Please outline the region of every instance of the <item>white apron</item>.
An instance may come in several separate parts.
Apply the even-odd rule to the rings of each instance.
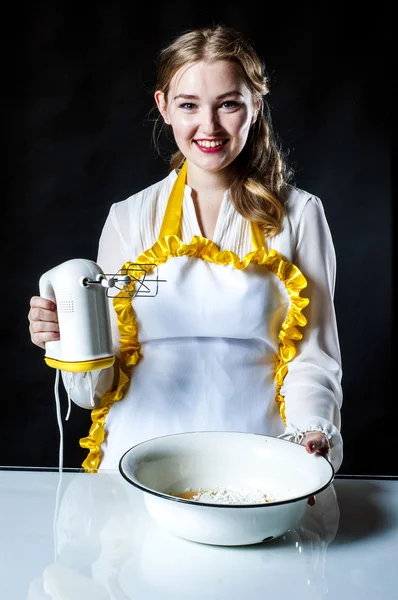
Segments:
[[[302,337],[295,326],[306,324],[300,310],[309,302],[299,296],[300,289],[305,286],[305,279],[295,266],[285,260],[275,251],[268,252],[259,229],[252,225],[253,251],[241,259],[230,251],[220,251],[210,240],[196,235],[188,246],[178,238],[186,173],[185,163],[171,192],[159,238],[153,247],[135,261],[144,265],[157,265],[159,278],[163,280],[155,297],[115,298],[114,305],[117,312],[121,337],[121,377],[118,388],[102,397],[100,408],[92,411],[93,425],[88,436],[79,443],[90,451],[83,465],[88,470],[117,469],[121,456],[133,445],[150,438],[179,432],[216,430],[251,432],[277,436],[284,432],[284,402],[279,392],[289,362],[295,353],[293,340]]]

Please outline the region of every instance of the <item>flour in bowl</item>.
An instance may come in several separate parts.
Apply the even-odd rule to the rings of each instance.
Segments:
[[[216,504],[235,505],[260,504],[268,503],[273,501],[272,497],[260,490],[255,490],[247,492],[244,492],[238,489],[225,488],[221,489],[205,490],[200,488],[197,490],[186,489],[184,492],[172,494],[173,495],[180,498],[192,500],[199,502]]]

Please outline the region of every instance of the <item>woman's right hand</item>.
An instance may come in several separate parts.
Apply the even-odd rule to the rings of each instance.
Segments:
[[[59,339],[59,329],[57,312],[57,308],[54,302],[39,296],[33,296],[30,301],[30,309],[28,315],[30,336],[33,343],[43,349],[45,349],[45,343],[49,341],[55,341]]]

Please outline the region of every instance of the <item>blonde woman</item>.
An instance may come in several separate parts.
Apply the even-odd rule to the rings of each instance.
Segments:
[[[82,466],[91,472],[100,468],[117,469],[120,457],[132,445],[156,436],[194,430],[226,430],[251,432],[283,437],[305,445],[308,451],[327,455],[337,471],[341,464],[343,443],[340,431],[341,387],[341,360],[333,299],[336,267],[334,245],[320,198],[289,183],[290,175],[282,152],[274,136],[265,98],[269,90],[264,65],[250,42],[232,28],[217,26],[184,32],[160,52],[155,100],[161,126],[171,130],[177,149],[170,162],[170,172],[161,180],[111,207],[99,243],[97,262],[105,273],[116,273],[132,264],[155,265],[164,283],[157,296],[149,300],[116,297],[111,303],[114,348],[118,359],[115,366],[93,373],[94,408],[91,429],[79,444],[89,452]],[[31,342],[41,347],[59,337],[56,305],[35,295],[31,300],[29,315]],[[74,403],[90,409],[92,398],[85,374],[62,373]]]

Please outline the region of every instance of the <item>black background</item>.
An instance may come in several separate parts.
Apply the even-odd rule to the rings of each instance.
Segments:
[[[3,260],[3,309],[2,414],[0,428],[0,464],[16,466],[57,466],[59,437],[54,400],[55,371],[44,364],[43,352],[30,342],[27,317],[30,296],[37,294],[40,274],[69,258],[96,258],[98,239],[110,205],[157,181],[167,173],[167,156],[158,157],[151,143],[155,55],[162,45],[186,28],[220,22],[237,28],[252,39],[270,75],[271,91],[269,98],[274,124],[296,167],[295,184],[321,197],[335,242],[338,270],[335,300],[343,361],[344,400],[341,420],[346,451],[340,474],[398,474],[395,447],[396,398],[392,394],[392,239],[391,114],[392,48],[390,11],[379,2],[372,12],[326,3],[269,6],[265,3],[169,3],[141,5],[112,1],[80,4],[52,2],[10,7],[3,18],[2,87],[4,137]],[[64,467],[78,467],[86,454],[78,445],[78,439],[88,433],[90,413],[73,405],[70,420],[64,423],[65,447]],[[63,408],[66,413],[66,399],[61,389]]]

